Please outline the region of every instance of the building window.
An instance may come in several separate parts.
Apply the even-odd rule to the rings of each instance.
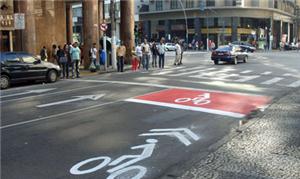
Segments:
[[[179,8],[178,4],[178,0],[171,0],[170,3],[170,8],[173,9],[178,9]]]
[[[194,6],[194,0],[186,0],[186,8],[193,8]]]
[[[162,11],[163,9],[163,4],[162,0],[157,0],[156,3],[156,10],[158,11]]]
[[[207,7],[211,6],[215,6],[215,0],[207,0],[206,2],[206,6],[209,6]]]
[[[251,6],[254,7],[259,7],[259,0],[251,0]]]
[[[232,6],[233,5],[233,1],[231,0],[225,0],[225,6]]]

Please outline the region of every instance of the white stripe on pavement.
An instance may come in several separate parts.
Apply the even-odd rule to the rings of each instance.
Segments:
[[[294,82],[287,86],[290,87],[299,87],[300,85],[300,80],[299,80],[295,82]]]
[[[273,72],[267,71],[263,73],[260,74],[263,75],[268,75],[272,73]]]
[[[184,106],[186,105],[173,104],[161,102],[150,101],[138,99],[128,99],[124,101],[131,102],[146,104],[154,105],[168,107],[172,108],[181,109],[195,111],[204,112],[214,114],[223,115],[237,118],[241,118],[245,117],[245,114],[230,112],[218,110],[205,108],[200,107]]]
[[[253,71],[251,70],[246,70],[239,73],[245,74],[250,73]]]
[[[199,70],[189,71],[191,72],[180,73],[168,75],[166,76],[183,76],[184,75],[196,73],[209,71],[217,69],[215,68],[209,68],[207,69]]]
[[[284,79],[285,78],[276,77],[271,79],[261,83],[262,84],[268,85],[276,83]]]
[[[236,82],[244,82],[248,81],[261,77],[260,75],[255,75],[253,76],[240,76],[241,78],[242,79],[234,80]]]

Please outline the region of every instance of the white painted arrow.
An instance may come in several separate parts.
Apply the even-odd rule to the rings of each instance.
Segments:
[[[94,100],[94,101],[99,99],[105,95],[106,94],[100,94],[98,95],[90,95],[78,96],[74,96],[75,98],[73,99],[65,100],[51,103],[39,105],[35,107],[37,107],[40,108],[52,106],[57,105],[68,103],[75,102],[75,101],[79,101],[88,99],[90,100]]]
[[[41,89],[33,90],[29,90],[25,92],[13,94],[2,96],[0,97],[2,98],[9,97],[18,96],[22,95],[29,94],[33,93],[38,94],[53,90],[57,89],[55,88],[51,88],[47,89]]]
[[[138,135],[141,136],[161,136],[165,135],[170,136],[174,136],[178,138],[181,142],[187,146],[191,144],[192,144],[184,135],[179,132],[183,132],[185,133],[191,138],[196,141],[200,139],[196,134],[189,129],[187,128],[173,128],[175,129],[169,128],[171,129],[152,129],[148,131],[152,132],[154,133],[145,133]]]

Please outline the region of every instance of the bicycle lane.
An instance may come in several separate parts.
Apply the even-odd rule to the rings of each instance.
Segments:
[[[109,176],[107,170],[114,169],[114,165],[80,175],[75,175],[70,173],[70,169],[78,163],[95,157],[108,156],[113,160],[125,155],[138,155],[142,153],[142,148],[130,150],[131,147],[140,147],[151,143],[146,140],[153,139],[157,140],[154,148],[152,152],[148,153],[148,157],[129,166],[134,166],[145,167],[146,172],[143,178],[156,178],[161,175],[170,167],[182,161],[186,161],[192,158],[194,153],[205,152],[209,146],[217,141],[228,133],[232,126],[237,124],[235,119],[225,116],[173,108],[167,108],[163,106],[133,103],[129,102],[120,101],[105,106],[58,117],[54,120],[50,120],[23,127],[17,127],[12,130],[2,130],[3,141],[2,150],[5,154],[2,159],[2,175],[6,178],[105,178]],[[101,161],[95,161],[83,166],[80,170],[86,170],[95,168]],[[182,128],[190,130],[195,136],[181,130]],[[126,173],[126,176],[135,175],[137,171]],[[128,166],[119,169],[116,172],[120,171]],[[8,171],[15,171],[11,173]]]

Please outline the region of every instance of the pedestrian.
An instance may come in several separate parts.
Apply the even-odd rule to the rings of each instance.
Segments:
[[[81,55],[81,51],[79,47],[78,48],[78,44],[79,43],[75,42],[70,50],[71,59],[72,71],[72,78],[75,78],[75,69],[76,71],[76,77],[79,78],[80,78],[79,66]]]
[[[153,41],[151,46],[152,58],[152,67],[154,68],[155,67],[156,69],[157,65],[157,59],[158,51],[157,46],[155,41]]]
[[[162,69],[164,68],[165,56],[165,51],[164,38],[161,38],[160,42],[158,46],[159,60],[159,68]]]
[[[150,46],[146,38],[145,37],[144,42],[141,46],[142,46],[142,50],[143,58],[142,56],[143,69],[148,70],[149,66],[150,50]]]
[[[297,47],[297,52],[299,52],[300,50],[300,40],[298,40]]]
[[[177,65],[179,65],[180,58],[181,54],[181,48],[177,39],[176,38],[176,42],[175,49],[176,47],[175,54],[175,58],[174,63],[175,67]]]
[[[195,43],[195,48],[197,52],[199,49],[199,42],[197,40]]]
[[[67,59],[66,72],[66,76],[67,74],[66,78],[69,78],[69,72],[70,70],[69,69],[72,65],[72,61],[70,52],[72,47],[72,44],[69,42],[66,46],[66,50],[65,48],[66,52]]]
[[[117,49],[117,68],[118,72],[123,72],[124,70],[124,58],[126,54],[126,48],[123,41],[122,43],[121,41],[121,47],[120,45]]]
[[[47,50],[45,46],[44,45],[40,52],[40,56],[42,61],[47,61],[47,56],[48,58],[47,51]]]
[[[99,57],[100,55],[99,59],[100,63],[98,64],[100,65],[99,70],[102,64],[104,67],[104,71],[106,67],[105,66],[106,56],[105,49],[104,51],[103,47],[100,48]]]
[[[211,41],[211,50],[210,48],[211,51],[214,50],[216,46],[214,41]]]
[[[138,69],[140,69],[141,64],[142,60],[142,54],[143,56],[142,52],[142,48],[140,43],[138,43],[137,48],[136,46],[135,52],[137,56],[139,59]]]
[[[184,43],[183,45],[184,41],[181,41],[179,44],[181,48],[180,58],[179,65],[182,65],[183,54],[184,50]]]
[[[132,71],[136,71],[138,67],[139,63],[139,58],[133,50],[132,55],[132,63],[131,61],[132,67]]]
[[[89,50],[90,64],[90,71],[94,72],[96,71],[96,67],[97,63],[96,65],[97,55],[97,51],[98,51],[96,47],[96,43],[93,43],[93,45],[91,49]]]
[[[63,75],[62,78],[65,78],[66,76],[67,63],[66,48],[66,43],[63,48],[63,50],[60,45],[58,46],[57,57],[59,60],[59,62],[61,66]]]
[[[52,46],[52,62],[54,63],[58,63],[56,64],[60,66],[59,59],[57,57],[57,52],[58,50],[56,45],[54,43]]]
[[[282,41],[281,40],[279,45],[280,47],[280,51],[284,50],[284,42]]]

